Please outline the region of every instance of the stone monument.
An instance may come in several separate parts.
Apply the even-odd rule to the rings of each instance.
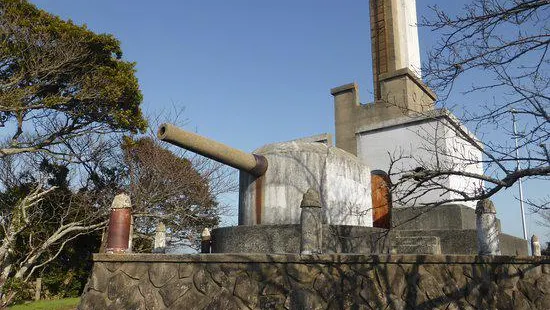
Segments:
[[[249,154],[220,143],[180,129],[170,124],[164,124],[159,127],[158,137],[162,140],[190,150],[233,167],[240,170],[239,195],[239,226],[212,229],[212,252],[285,253],[299,253],[301,247],[303,220],[315,218],[318,222],[306,225],[318,225],[323,232],[317,240],[323,244],[316,246],[323,252],[359,252],[366,253],[387,251],[388,240],[384,229],[373,228],[370,169],[359,161],[357,157],[338,148],[329,146],[323,143],[300,140],[266,145]],[[319,195],[318,217],[307,216],[309,208],[300,208],[312,190]]]
[[[468,172],[482,173],[480,143],[449,111],[435,108],[436,95],[421,81],[420,58],[416,20],[416,4],[414,0],[372,0],[370,5],[374,91],[374,102],[364,105],[359,102],[356,83],[333,88],[336,129],[336,147],[331,147],[330,134],[266,145],[249,154],[166,124],[159,128],[159,138],[234,167],[240,170],[239,197],[239,226],[214,229],[212,233],[212,252],[241,252],[300,253],[300,204],[307,191],[311,189],[319,193],[323,236],[322,252],[389,253],[436,253],[456,254],[477,253],[475,202],[442,206],[429,211],[418,206],[442,199],[454,199],[453,192],[434,191],[420,197],[415,204],[399,205],[400,197],[388,192],[391,181],[387,176],[389,161],[388,153],[403,150],[426,161],[433,161],[434,154],[421,142],[425,135],[444,141],[433,152],[448,155],[440,157],[442,162],[455,165]],[[450,176],[442,181],[446,187],[473,192],[481,186],[480,182],[460,176]],[[527,243],[513,237],[500,234],[503,253],[527,253]],[[402,169],[414,169],[415,161],[405,160]],[[455,132],[456,127],[467,136],[466,140]],[[458,163],[458,154],[465,159]],[[456,241],[457,234],[463,237]]]
[[[331,89],[331,93],[334,97],[336,146],[356,156],[373,171],[389,173],[390,163],[389,154],[404,155],[398,169],[403,171],[416,169],[417,160],[434,163],[436,156],[443,166],[452,166],[461,171],[483,175],[481,144],[475,136],[468,131],[453,114],[444,109],[437,109],[434,104],[436,95],[421,79],[419,44],[416,22],[416,0],[371,0],[370,5],[374,102],[366,104],[360,104],[357,83],[348,84]],[[393,193],[391,221],[398,235],[417,236],[434,236],[440,239],[443,253],[476,253],[476,249],[456,241],[453,236],[468,234],[467,240],[475,240],[476,216],[474,212],[476,205],[475,201],[451,205],[444,205],[434,208],[421,206],[443,200],[449,201],[457,197],[456,193],[440,190],[433,190],[412,201],[401,199],[399,192]],[[482,186],[481,181],[454,174],[440,181],[446,187],[472,193]],[[514,253],[517,246],[522,254],[527,252],[527,244],[517,238],[500,233],[504,253]]]
[[[333,88],[336,122],[336,147],[331,147],[330,134],[263,146],[250,154],[166,124],[159,128],[159,138],[224,163],[240,170],[239,226],[204,230],[200,249],[204,254],[180,255],[152,254],[95,254],[92,274],[81,299],[80,309],[401,309],[471,309],[549,309],[550,260],[546,257],[494,256],[501,253],[505,255],[527,254],[527,241],[502,234],[494,206],[490,201],[481,201],[476,215],[472,205],[443,206],[418,215],[416,205],[397,206],[392,201],[386,164],[387,152],[399,147],[417,151],[407,132],[418,132],[446,122],[455,126],[462,126],[449,112],[434,108],[435,95],[421,81],[420,62],[414,0],[370,0],[375,102],[365,105],[359,103],[356,83]],[[458,138],[444,131],[449,151],[462,146]],[[461,179],[448,179],[448,186],[465,186]],[[476,160],[480,154],[471,149],[463,149],[464,153]],[[482,169],[477,164],[463,169]],[[396,228],[395,222],[404,222]]]

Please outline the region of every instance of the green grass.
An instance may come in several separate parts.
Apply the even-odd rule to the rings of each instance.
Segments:
[[[76,308],[81,298],[75,297],[77,298],[70,298],[55,300],[43,300],[29,303],[25,304],[17,305],[10,307],[7,309],[16,310],[72,310]]]

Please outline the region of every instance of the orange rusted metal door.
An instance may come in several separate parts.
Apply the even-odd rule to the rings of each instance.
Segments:
[[[391,205],[390,182],[388,175],[383,171],[379,170],[375,170],[371,172],[371,187],[372,195],[373,217],[373,227],[376,227],[389,229],[391,226]]]

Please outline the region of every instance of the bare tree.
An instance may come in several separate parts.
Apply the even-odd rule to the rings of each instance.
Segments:
[[[24,171],[15,170],[10,159],[1,162],[0,170],[2,175],[0,182],[7,187],[0,193],[0,235],[2,242],[0,249],[0,287],[3,293],[2,298],[2,305],[10,304],[17,291],[10,288],[15,283],[27,283],[32,279],[36,272],[57,258],[68,243],[82,235],[101,229],[106,225],[108,200],[109,196],[107,192],[81,190],[77,192],[71,190],[67,179],[69,171],[67,167],[51,164],[44,160],[38,172],[31,172],[37,168],[35,165],[26,166]],[[18,176],[14,181],[11,176]]]
[[[218,225],[220,214],[223,210],[216,199],[220,193],[234,190],[234,183],[232,178],[225,174],[226,168],[208,161],[198,161],[174,154],[149,137],[134,139],[126,138],[123,148],[125,165],[128,169],[129,194],[132,198],[135,234],[139,251],[149,251],[157,223],[161,222],[166,225],[169,245],[185,245],[197,249],[200,233],[205,227],[214,227]]]
[[[444,197],[436,201],[419,204],[435,206],[447,203],[473,201],[489,197],[513,185],[521,178],[534,178],[548,181],[550,174],[550,155],[548,151],[548,140],[550,133],[550,96],[549,85],[550,59],[548,53],[550,42],[550,0],[474,0],[459,14],[453,17],[438,7],[432,7],[435,17],[423,19],[420,25],[429,28],[441,38],[430,53],[423,69],[427,83],[441,96],[439,104],[452,110],[458,118],[444,110],[426,113],[438,121],[431,129],[421,128],[417,134],[423,137],[425,143],[419,146],[419,152],[429,153],[429,156],[419,156],[398,150],[390,155],[392,159],[393,189],[402,204],[415,204],[421,196],[430,193]],[[465,186],[450,186],[446,180],[453,177],[460,178]],[[465,96],[473,103],[462,100],[459,106],[453,106],[452,101]],[[536,201],[536,208],[548,207],[548,200]],[[518,121],[518,132],[513,131],[512,116]],[[491,99],[481,101],[482,95],[492,93]],[[518,145],[514,145],[514,138],[518,139]]]

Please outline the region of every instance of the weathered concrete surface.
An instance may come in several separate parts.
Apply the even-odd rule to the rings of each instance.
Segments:
[[[284,141],[287,142],[313,142],[322,143],[328,146],[333,146],[333,138],[331,133],[325,133],[321,134],[294,139],[289,141]]]
[[[342,150],[319,143],[295,142],[287,142],[267,145],[255,151],[255,154],[263,155],[269,161],[269,168],[263,176],[256,178],[241,171],[239,201],[239,225],[269,224],[297,224],[300,220],[300,203],[304,194],[308,189],[312,188],[319,192],[321,201],[324,222],[328,224],[345,225],[372,226],[372,207],[370,181],[370,171],[368,167],[360,163],[356,157]]]
[[[436,208],[422,207],[396,208],[392,209],[392,226],[398,230],[447,230],[470,229],[476,229],[476,218],[475,211],[471,208],[463,205],[455,204],[437,206]]]
[[[533,235],[531,239],[531,252],[533,256],[541,256],[541,248],[539,240],[537,236],[535,235]]]
[[[213,229],[212,234],[212,253],[300,253],[301,233],[301,228],[300,224],[293,224],[291,225],[259,225],[226,227]],[[388,253],[389,249],[389,237],[385,229],[369,227],[323,225],[322,242],[322,253]]]
[[[437,230],[402,230],[394,231],[396,236],[405,237],[434,236],[439,238],[441,246],[441,253],[445,254],[456,255],[470,254],[474,255],[478,253],[477,244],[477,231],[474,229],[458,230]],[[504,255],[528,255],[528,241],[506,234],[500,234],[499,237],[501,252]]]
[[[478,253],[481,255],[501,255],[499,240],[500,230],[498,221],[496,217],[496,210],[492,201],[488,199],[485,199],[478,201],[476,209],[476,221],[478,245]]]
[[[391,240],[391,252],[389,253],[396,254],[442,254],[440,238],[435,236],[394,236]]]
[[[92,309],[550,309],[550,257],[464,256],[425,255],[413,256],[319,255],[263,255],[241,254],[169,255],[115,255],[95,254],[93,271],[78,308],[83,310]]]
[[[378,254],[391,253],[393,249],[399,254],[433,254],[437,253],[459,255],[477,255],[477,231],[473,229],[430,229],[404,230],[394,230],[389,233],[384,229],[380,228],[351,226],[323,225],[323,253],[345,253]],[[261,225],[226,227],[214,229],[212,233],[212,253],[300,253],[300,224],[292,225]],[[500,247],[502,255],[528,255],[528,241],[516,237],[500,233],[499,238]],[[411,238],[416,240],[413,245],[400,246],[400,239],[396,238]],[[422,238],[430,242],[422,242]]]
[[[153,252],[156,253],[165,253],[166,251],[166,227],[164,223],[159,221],[157,225],[155,234]]]
[[[322,238],[323,228],[319,193],[311,189],[304,194],[300,207],[301,207],[301,217],[300,221],[301,227],[301,235],[300,254],[317,254],[322,253]]]

